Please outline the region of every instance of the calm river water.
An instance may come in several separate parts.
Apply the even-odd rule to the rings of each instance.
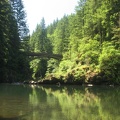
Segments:
[[[108,87],[100,86],[93,87],[71,86],[63,86],[59,87],[55,86],[41,86],[15,85],[11,85],[1,84],[0,87],[0,120],[120,120],[120,87]]]

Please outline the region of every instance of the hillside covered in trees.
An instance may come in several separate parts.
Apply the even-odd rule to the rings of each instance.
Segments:
[[[28,28],[26,24],[25,16],[24,7],[21,0],[14,2],[17,0],[2,0],[0,3],[0,82],[14,82],[18,81],[22,82],[25,80],[31,80],[29,79],[40,80],[44,79],[53,80],[59,80],[65,83],[70,83],[81,84],[85,83],[102,84],[110,84],[114,83],[116,84],[120,84],[120,6],[120,0],[79,0],[77,5],[75,9],[77,13],[69,15],[65,15],[59,20],[55,20],[48,26],[45,25],[45,19],[43,18],[36,28],[31,36],[28,36]],[[28,51],[29,52],[55,54],[59,54],[63,56],[62,60],[58,60],[51,58],[43,58],[27,56]]]

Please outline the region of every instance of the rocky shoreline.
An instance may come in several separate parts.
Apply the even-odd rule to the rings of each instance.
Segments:
[[[119,84],[111,82],[108,80],[98,79],[94,80],[90,80],[86,82],[85,81],[84,79],[80,80],[77,80],[75,81],[71,79],[72,80],[65,80],[67,81],[60,79],[59,79],[55,77],[52,77],[48,79],[47,78],[40,80],[35,81],[37,80],[33,81],[35,80],[25,81],[24,80],[23,84],[29,84],[44,85],[58,85],[56,86],[65,85],[83,85],[87,86],[102,85],[109,85],[110,86],[119,85]]]

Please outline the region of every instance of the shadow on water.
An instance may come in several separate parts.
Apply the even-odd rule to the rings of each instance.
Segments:
[[[8,118],[0,117],[0,120],[24,120],[26,119],[21,119],[18,117]]]
[[[0,116],[0,120],[28,120],[23,117],[26,117],[32,113],[34,111],[30,111],[30,112],[19,116],[13,117],[4,117]]]
[[[5,117],[1,117],[0,115],[0,120],[27,120],[23,118],[23,119],[21,118],[25,116],[12,117],[9,118]]]

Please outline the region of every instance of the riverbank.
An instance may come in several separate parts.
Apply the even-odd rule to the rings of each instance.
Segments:
[[[60,76],[59,78],[54,76],[49,76],[45,78],[40,80],[36,80],[24,81],[23,84],[32,84],[43,85],[41,84],[48,85],[59,85],[57,86],[64,85],[83,85],[87,86],[102,85],[107,85],[109,86],[120,85],[119,83],[116,83],[111,80],[111,81],[105,78],[105,77],[102,73],[100,74],[96,76],[96,75],[87,80],[86,81],[84,76],[79,79],[78,80],[74,78],[75,77],[69,74],[66,78],[65,80],[65,76]]]

